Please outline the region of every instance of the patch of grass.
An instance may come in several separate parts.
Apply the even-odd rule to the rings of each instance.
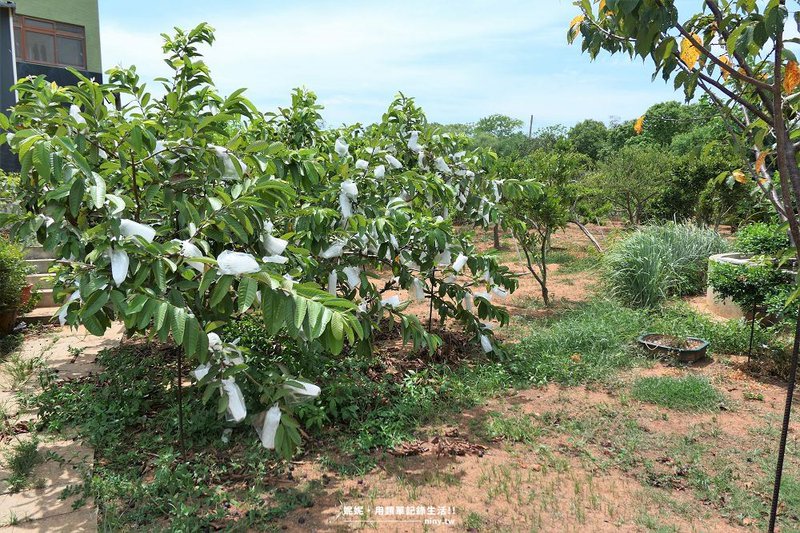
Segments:
[[[636,523],[641,526],[646,530],[658,533],[676,533],[680,530],[676,527],[671,525],[662,524],[659,518],[654,516],[644,510],[636,519]]]
[[[643,329],[647,321],[646,315],[639,311],[626,308],[610,300],[597,299],[581,306],[576,309],[533,327],[528,335],[510,350],[511,356],[507,364],[515,375],[532,384],[541,385],[551,382],[573,385],[604,379],[618,369],[632,366],[644,360],[632,350],[631,342]]]
[[[749,346],[750,323],[740,320],[717,321],[698,313],[688,304],[682,301],[673,301],[664,306],[659,312],[653,314],[649,327],[651,331],[679,337],[690,336],[702,338],[710,342],[709,350],[715,354],[743,355],[747,353]],[[781,342],[775,330],[757,324],[754,333],[754,344],[756,356],[767,356],[776,351],[783,351],[786,347]]]
[[[598,468],[605,471],[613,466],[627,472],[641,464],[640,450],[650,444],[651,435],[639,424],[630,408],[621,408],[604,404],[590,406],[580,417],[573,415],[563,409],[558,409],[542,413],[541,424],[549,431],[567,434],[569,447],[590,464],[592,469]],[[599,443],[603,443],[602,453],[592,452],[592,447]]]
[[[599,257],[591,256],[592,255],[576,259],[568,263],[560,264],[556,273],[565,275],[594,270],[597,269],[599,262]]]
[[[12,417],[10,412],[9,403],[5,401],[0,401],[0,438],[12,435],[11,429],[13,424],[12,421]]]
[[[8,478],[9,490],[12,492],[18,492],[28,486],[30,482],[30,477],[35,467],[42,462],[42,458],[38,450],[38,442],[35,438],[30,440],[21,441],[14,445],[6,458],[6,466],[10,473]]]
[[[567,265],[574,263],[577,259],[574,255],[564,250],[551,250],[547,257],[548,264],[552,264]]]
[[[631,386],[631,396],[640,401],[654,404],[672,409],[686,411],[715,410],[725,401],[724,397],[706,378],[693,375],[688,375],[680,377],[645,377],[637,379]]]
[[[492,413],[489,417],[485,424],[485,434],[491,440],[502,439],[511,442],[518,442],[528,444],[534,443],[537,437],[541,435],[541,430],[534,425],[529,416],[522,414],[509,414],[505,415],[497,413]]]

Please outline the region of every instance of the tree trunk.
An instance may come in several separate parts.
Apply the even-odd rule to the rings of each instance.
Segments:
[[[547,287],[547,257],[551,233],[547,231],[544,236],[540,249],[540,257],[541,261],[540,265],[541,275],[540,283],[543,301],[546,307],[549,307],[550,302],[549,299],[549,291]]]
[[[601,255],[604,251],[600,244],[597,240],[591,233],[585,225],[576,220],[570,221],[577,226],[592,243],[599,253],[600,251]]]
[[[498,251],[502,249],[502,247],[500,237],[500,232],[499,225],[495,224],[493,230],[493,234],[494,248]]]

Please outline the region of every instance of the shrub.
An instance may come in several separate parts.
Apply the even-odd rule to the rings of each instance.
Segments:
[[[15,174],[7,174],[1,171],[0,172],[0,212],[8,213],[17,211],[18,207],[17,203],[18,199],[19,175]]]
[[[709,284],[719,297],[731,299],[747,312],[755,306],[763,307],[767,313],[782,318],[786,313],[786,303],[789,298],[793,288],[793,275],[775,265],[772,261],[763,260],[744,265],[725,263],[713,263],[709,270]]]
[[[737,233],[734,247],[739,252],[758,255],[747,264],[713,263],[709,269],[709,284],[720,297],[731,299],[746,311],[756,306],[760,307],[769,314],[779,318],[786,316],[796,316],[794,312],[787,313],[786,304],[794,287],[794,275],[783,268],[777,257],[786,249],[790,247],[790,242],[784,227],[780,224],[754,223],[740,229]]]
[[[27,286],[27,281],[26,277],[28,270],[21,247],[0,236],[0,311],[5,311],[19,309],[21,304],[21,296],[23,288]]]
[[[705,284],[708,256],[728,250],[728,246],[725,240],[713,230],[688,224],[670,224],[648,227],[638,230],[617,243],[605,257],[604,268],[605,277],[612,294],[625,304],[640,307],[652,307],[673,296],[681,296],[699,293],[705,288]]]
[[[784,250],[790,247],[790,239],[784,226],[780,224],[758,223],[754,223],[743,227],[736,232],[735,246],[736,251],[750,254],[775,256]]]

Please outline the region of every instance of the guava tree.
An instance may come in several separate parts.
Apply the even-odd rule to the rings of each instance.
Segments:
[[[259,313],[275,343],[264,350],[277,350],[286,341],[299,353],[326,351],[334,356],[347,349],[368,351],[386,314],[399,321],[404,339],[433,353],[441,340],[413,314],[403,312],[409,303],[389,291],[404,291],[412,301],[428,299],[441,321],[456,319],[487,352],[500,352],[488,322],[506,323],[508,314],[491,303],[492,296],[507,294],[517,281],[492,258],[476,254],[469,240],[452,231],[452,214],[458,209],[480,225],[497,219],[492,183],[483,177],[487,153],[468,154],[460,148],[467,141],[431,129],[411,100],[401,97],[376,126],[320,130],[320,108],[311,92],[294,91],[291,107],[262,115],[238,90],[227,97],[219,96],[197,47],[213,42],[213,30],[203,24],[165,39],[164,50],[173,73],[162,81],[165,97],[150,94],[133,69],[113,68],[102,86],[83,77],[75,87],[60,87],[41,78],[24,79],[16,87],[19,103],[1,126],[11,131],[6,140],[19,155],[22,214],[5,216],[17,238],[35,237],[59,258],[55,294],[63,303],[58,314],[62,322],[101,335],[115,319],[123,322],[129,334],[139,333],[181,345],[207,400],[218,394],[218,411],[238,423],[258,406],[265,411],[252,416],[263,444],[288,456],[300,442],[299,424],[292,415],[295,404],[320,394],[320,388],[280,371],[259,372],[249,354],[216,333],[242,313]]]
[[[166,96],[159,98],[148,92],[133,68],[109,70],[109,82],[101,85],[80,76],[77,86],[61,87],[40,78],[23,79],[16,87],[19,102],[8,118],[0,117],[8,142],[21,160],[19,201],[26,213],[11,216],[13,235],[23,239],[34,236],[58,258],[55,294],[63,303],[58,315],[64,324],[83,325],[91,334],[102,335],[114,319],[122,321],[127,331],[173,341],[199,369],[206,399],[218,393],[219,411],[238,422],[246,416],[239,381],[253,379],[234,346],[222,343],[214,331],[237,315],[260,306],[266,324],[283,329],[298,341],[317,340],[333,353],[364,335],[353,304],[312,284],[285,279],[284,250],[265,250],[263,227],[292,205],[297,194],[289,177],[306,172],[309,155],[280,143],[251,143],[232,132],[231,123],[252,119],[258,112],[239,90],[224,99],[217,92],[196,47],[213,42],[213,33],[206,24],[189,31],[165,38],[164,50],[173,73],[161,82]],[[283,383],[289,376],[271,381],[254,380],[262,406],[280,405],[285,410],[271,444],[286,456],[301,441]],[[299,247],[289,253],[303,257]],[[118,96],[125,105],[115,107]]]
[[[467,138],[445,133],[429,125],[422,110],[411,99],[400,94],[377,124],[323,131],[313,125],[319,124],[318,106],[313,93],[296,93],[292,106],[268,117],[265,126],[253,126],[247,134],[265,137],[298,129],[307,134],[318,152],[304,179],[299,176],[296,211],[276,221],[274,231],[312,251],[313,260],[297,276],[301,279],[326,284],[329,291],[357,302],[365,337],[355,346],[366,354],[372,349],[372,334],[387,315],[398,321],[403,336],[417,347],[435,351],[441,339],[432,332],[432,315],[437,314],[440,325],[453,318],[488,351],[501,351],[493,341],[489,321],[507,322],[507,312],[491,303],[492,298],[513,291],[517,282],[506,267],[499,266],[493,257],[477,254],[468,239],[458,236],[452,226],[453,215],[460,214],[478,226],[487,226],[496,219],[496,187],[485,172],[490,155],[481,151],[466,152]],[[415,314],[404,312],[410,303],[428,301],[428,323],[423,325]]]
[[[687,99],[692,99],[698,88],[706,94],[725,118],[733,140],[741,150],[750,152],[751,163],[733,172],[735,180],[756,185],[769,200],[777,214],[788,223],[796,256],[800,259],[800,220],[797,215],[800,204],[800,169],[797,162],[798,151],[796,118],[799,105],[800,68],[796,55],[798,40],[787,24],[800,22],[800,11],[795,1],[788,8],[786,0],[754,1],[698,0],[692,13],[680,14],[673,0],[581,0],[575,3],[581,12],[571,22],[568,34],[569,41],[580,39],[582,48],[594,58],[604,51],[612,54],[625,53],[651,63],[654,77],[660,76],[683,90]],[[770,529],[774,529],[784,452],[797,368],[798,351],[796,346],[793,354],[770,524]]]

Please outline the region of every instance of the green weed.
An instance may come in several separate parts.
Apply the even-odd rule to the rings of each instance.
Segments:
[[[672,409],[685,411],[712,410],[718,409],[725,400],[724,396],[705,378],[693,375],[689,375],[681,377],[646,377],[635,380],[631,388],[631,396],[640,401],[654,404]]]
[[[21,441],[14,445],[6,458],[6,466],[10,473],[8,478],[9,490],[12,492],[18,492],[27,487],[30,482],[30,477],[35,467],[42,462],[42,458],[38,450],[38,442],[35,438],[30,440]]]
[[[497,440],[502,439],[511,442],[518,442],[528,444],[534,443],[537,437],[541,435],[541,430],[534,425],[529,416],[522,414],[506,414],[492,413],[489,417],[485,424],[485,434],[491,440]]]

